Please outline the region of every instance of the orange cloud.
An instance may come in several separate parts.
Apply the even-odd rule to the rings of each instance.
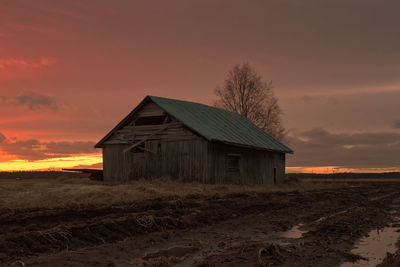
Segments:
[[[12,156],[16,156],[18,159],[28,161],[35,161],[48,159],[55,158],[64,158],[77,156],[81,155],[98,154],[100,153],[94,149],[94,142],[88,141],[55,141],[45,142],[34,139],[19,140],[17,139],[8,139],[4,134],[0,133],[0,150],[3,154]]]

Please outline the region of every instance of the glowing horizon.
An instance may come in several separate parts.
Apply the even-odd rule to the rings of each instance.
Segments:
[[[16,159],[5,162],[0,162],[0,172],[3,171],[11,172],[16,171],[47,171],[52,170],[58,171],[64,168],[87,168],[102,169],[102,154],[90,154],[88,155],[79,155],[71,157],[66,157],[32,161],[22,160]],[[354,173],[373,173],[396,172],[400,172],[400,168],[343,168],[339,166],[304,167],[296,166],[297,167],[286,166],[286,174],[295,173],[309,173],[330,174],[351,172]]]
[[[400,168],[345,168],[338,166],[331,166],[309,167],[292,167],[288,166],[290,167],[286,167],[286,172],[287,174],[294,173],[312,173],[325,174],[346,173],[374,173],[395,172],[400,172]]]
[[[79,155],[71,157],[67,157],[47,159],[34,161],[22,160],[17,159],[6,162],[0,162],[0,171],[23,171],[56,170],[60,170],[63,168],[72,168],[76,167],[83,166],[87,168],[91,166],[97,165],[102,163],[102,154],[96,155]]]

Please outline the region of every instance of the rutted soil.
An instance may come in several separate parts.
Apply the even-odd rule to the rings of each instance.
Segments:
[[[301,192],[250,194],[240,194],[205,196],[192,195],[182,198],[174,197],[158,199],[103,208],[90,207],[73,209],[38,210],[12,211],[3,209],[0,213],[0,264],[20,266],[22,261],[27,266],[273,266],[336,266],[345,261],[355,261],[361,257],[350,253],[355,241],[366,235],[371,230],[388,225],[392,220],[393,208],[392,203],[400,198],[400,184],[366,184],[342,189]],[[304,233],[296,238],[288,238],[284,232],[299,224]]]

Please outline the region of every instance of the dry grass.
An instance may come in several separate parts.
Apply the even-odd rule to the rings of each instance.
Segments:
[[[166,179],[160,179],[148,181],[143,180],[135,181],[124,184],[107,184],[100,182],[91,181],[87,179],[76,179],[65,177],[64,178],[48,179],[0,179],[0,209],[18,209],[41,208],[67,208],[87,206],[94,206],[98,207],[119,204],[130,203],[147,199],[170,196],[183,196],[191,194],[204,195],[208,195],[236,193],[255,193],[279,191],[300,191],[315,190],[327,188],[334,188],[346,186],[346,184],[341,182],[330,183],[302,182],[293,184],[276,186],[256,185],[252,186],[248,185],[208,185],[197,183],[183,183]]]

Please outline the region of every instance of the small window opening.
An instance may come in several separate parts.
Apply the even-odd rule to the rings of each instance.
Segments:
[[[233,172],[237,172],[239,171],[240,161],[240,155],[238,154],[228,154],[227,157],[227,170]]]
[[[276,184],[277,176],[277,170],[278,169],[274,168],[274,178],[273,176],[274,180],[274,184]]]
[[[157,151],[158,154],[161,154],[161,144],[158,144]]]
[[[156,125],[163,124],[166,119],[167,119],[165,115],[161,116],[152,116],[140,117],[135,121],[135,125]]]

